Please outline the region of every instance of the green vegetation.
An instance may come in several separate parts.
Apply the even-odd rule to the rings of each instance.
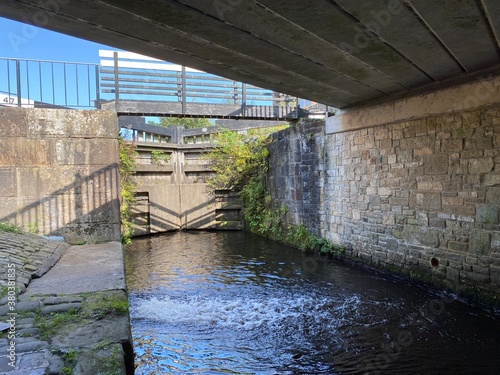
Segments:
[[[81,308],[77,309],[74,308],[64,312],[47,315],[42,315],[40,310],[35,317],[35,326],[40,329],[42,340],[47,340],[62,329],[72,324],[79,324],[95,320],[99,320],[110,315],[123,315],[128,313],[129,305],[126,295],[122,293],[118,294],[111,292],[102,292],[92,294],[88,293],[84,293],[80,295],[83,299]]]
[[[71,324],[77,323],[82,320],[82,316],[79,314],[79,310],[75,309],[71,309],[63,313],[58,313],[51,316],[43,316],[39,312],[35,318],[35,326],[40,329],[41,333],[41,339],[45,341],[49,340],[54,334],[62,329],[62,327],[65,327]]]
[[[63,375],[71,375],[73,374],[73,370],[75,367],[77,363],[78,356],[78,352],[73,349],[71,349],[67,352],[61,353],[61,358],[65,361],[65,365],[62,370]]]
[[[287,205],[276,206],[267,190],[266,182],[267,172],[269,168],[269,152],[267,146],[270,142],[269,133],[278,129],[272,128],[266,131],[250,132],[247,136],[226,130],[219,133],[215,138],[217,145],[207,156],[216,174],[208,182],[211,191],[222,190],[240,190],[240,195],[243,207],[242,213],[245,221],[250,231],[269,238],[298,248],[305,251],[317,251],[323,254],[339,254],[343,252],[343,248],[336,246],[328,241],[309,232],[304,225],[295,226],[287,223],[285,219],[288,211]]]
[[[267,135],[261,135],[256,132],[252,132],[247,135],[240,134],[229,130],[223,130],[216,135],[214,139],[217,146],[208,153],[207,158],[210,160],[211,166],[216,173],[208,182],[209,186],[212,191],[219,190],[237,190],[254,181],[261,180],[266,174],[268,167],[268,161],[269,153],[266,146],[269,141]]]
[[[82,300],[81,307],[73,308],[63,312],[48,314],[43,314],[41,307],[35,312],[26,310],[25,315],[21,313],[18,317],[34,317],[34,326],[40,330],[39,338],[50,343],[53,339],[57,340],[78,331],[81,332],[89,330],[97,334],[99,329],[102,325],[95,322],[105,318],[110,319],[103,326],[123,321],[114,319],[116,317],[128,314],[128,301],[126,293],[122,291],[104,291],[95,293],[85,293],[74,295],[75,300]],[[65,375],[72,375],[78,362],[93,363],[94,368],[99,369],[95,373],[106,375],[122,374],[124,352],[120,343],[106,339],[107,333],[100,341],[96,341],[92,347],[88,347],[72,349],[58,349],[53,352],[61,357],[65,363],[61,373]],[[57,297],[65,297],[63,294]]]
[[[28,232],[32,234],[38,234],[39,232],[39,228],[38,230],[39,225],[37,221],[34,222],[29,224],[28,227]]]
[[[14,224],[6,222],[0,222],[0,233],[5,232],[13,233],[17,233],[19,234],[23,233],[22,229]]]
[[[6,286],[2,286],[0,290],[0,299],[1,299],[7,296],[8,294],[9,288]]]
[[[131,237],[133,233],[133,225],[132,221],[131,208],[135,201],[135,192],[136,184],[132,177],[135,173],[135,161],[137,154],[133,143],[129,144],[125,143],[123,139],[119,138],[119,158],[120,162],[119,166],[121,191],[120,194],[120,203],[122,234],[122,243],[125,245],[131,243]]]
[[[99,374],[106,375],[118,375],[122,373],[121,370],[123,354],[120,348],[120,345],[109,341],[102,341],[90,349],[81,351],[79,351],[72,349],[66,352],[58,352],[58,353],[64,361],[65,365],[62,370],[62,375],[73,375],[76,364],[77,366],[79,356],[83,355],[84,356],[93,358],[94,366],[99,369]]]
[[[151,159],[152,163],[157,165],[161,164],[162,160],[164,162],[168,162],[169,158],[170,160],[170,155],[162,151],[154,150],[152,150],[151,153]]]
[[[206,118],[191,118],[169,117],[162,117],[159,123],[150,122],[150,124],[160,126],[166,127],[171,126],[183,126],[187,129],[192,128],[201,128],[213,126],[212,122]]]
[[[85,316],[89,316],[95,319],[99,320],[109,315],[122,315],[128,313],[129,305],[126,296],[114,294],[97,294],[97,295],[89,297],[84,304],[83,313]]]
[[[103,375],[121,375],[121,367],[123,355],[123,351],[120,349],[119,345],[111,343],[103,343],[97,347],[93,349],[95,353],[94,357],[98,365],[100,371],[99,373]],[[97,353],[103,350],[105,350],[99,356]]]
[[[94,368],[99,369],[98,374],[105,375],[119,375],[123,372],[121,371],[123,354],[120,348],[120,345],[109,341],[105,341],[99,343],[91,349],[79,351],[72,349],[66,352],[58,352],[58,353],[64,361],[65,365],[62,370],[62,375],[73,375],[76,366],[78,362],[79,356],[89,357],[92,358]]]

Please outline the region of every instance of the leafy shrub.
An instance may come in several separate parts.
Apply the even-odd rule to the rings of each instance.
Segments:
[[[132,221],[131,208],[135,201],[135,196],[136,184],[132,177],[135,173],[135,163],[137,154],[133,143],[129,144],[125,143],[123,139],[119,138],[119,158],[120,162],[119,166],[120,178],[120,185],[121,189],[120,194],[120,203],[122,235],[122,244],[129,244],[131,241],[131,237],[133,233],[133,225]]]
[[[267,146],[270,142],[269,133],[252,134],[247,136],[226,130],[215,136],[217,145],[207,156],[216,174],[209,181],[210,191],[221,190],[239,190],[243,208],[242,213],[248,229],[252,232],[295,247],[305,251],[314,250],[324,254],[339,254],[344,250],[334,245],[327,240],[310,233],[304,225],[294,226],[287,224],[285,217],[288,211],[287,205],[275,206],[267,190],[266,179],[269,168],[269,152]]]

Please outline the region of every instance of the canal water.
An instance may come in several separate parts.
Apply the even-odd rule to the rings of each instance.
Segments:
[[[136,374],[438,374],[500,374],[500,315],[440,292],[410,284],[406,281],[353,267],[317,256],[309,255],[248,233],[238,232],[179,232],[136,239],[126,250],[125,258],[137,368]]]

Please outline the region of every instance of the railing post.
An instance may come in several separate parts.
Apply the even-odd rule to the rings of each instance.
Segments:
[[[169,128],[167,129],[171,130],[170,141],[169,143],[176,144],[183,144],[184,142],[184,135],[183,133],[184,127],[180,126],[171,125],[167,127]]]
[[[182,66],[182,76],[181,74],[182,85],[181,89],[182,99],[181,105],[182,109],[182,114],[184,115],[186,112],[186,103],[187,99],[186,90],[186,67],[184,66]]]
[[[280,93],[278,93],[274,91],[272,91],[272,105],[273,113],[274,117],[280,117],[282,112],[287,113],[288,113],[288,107],[289,105],[288,96],[284,96]],[[283,104],[284,101],[284,106]]]
[[[21,80],[20,65],[20,61],[18,60],[16,60],[16,72],[17,90],[17,95],[18,107],[21,107],[21,98],[22,100],[21,91]]]
[[[49,64],[52,68],[52,104],[56,104],[56,86],[54,72],[54,64],[53,62]],[[68,104],[68,90],[66,89],[68,86],[66,78],[66,63],[63,63],[63,68],[64,76],[63,74],[64,82],[64,105],[67,106]]]
[[[246,114],[246,110],[247,92],[247,87],[246,83],[242,83],[242,115],[245,116]]]
[[[96,100],[95,105],[96,109],[100,109],[101,108],[100,97],[100,79],[99,66],[95,64],[96,87]]]
[[[238,83],[237,81],[233,81],[233,104],[236,105],[238,104],[238,95],[239,97],[238,88]]]
[[[176,72],[177,76],[177,100],[180,104],[182,101],[182,74],[181,70]]]
[[[115,93],[115,107],[116,111],[118,111],[119,105],[119,82],[118,63],[118,52],[114,51],[114,73]]]

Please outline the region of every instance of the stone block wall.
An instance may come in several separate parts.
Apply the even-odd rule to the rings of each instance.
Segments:
[[[500,106],[460,113],[438,115],[416,120],[327,135],[317,130],[318,126],[304,123],[276,135],[271,150],[270,186],[273,198],[290,206],[289,221],[295,224],[304,224],[312,230],[333,241],[346,247],[347,256],[378,266],[428,273],[456,285],[463,284],[498,293],[500,289]],[[317,161],[309,166],[309,161],[315,157]]]
[[[277,207],[285,204],[287,208],[286,220],[291,224],[296,225],[304,224],[318,235],[323,233],[325,219],[325,213],[323,209],[325,184],[324,175],[324,146],[325,142],[324,121],[301,121],[290,128],[273,134],[273,140],[270,145],[270,164],[271,168],[268,180],[268,185]]]
[[[7,221],[17,224],[27,230],[46,235],[64,236],[69,243],[85,242],[90,243],[120,240],[119,185],[118,162],[118,130],[116,113],[103,111],[85,111],[49,109],[0,108],[0,184],[0,221]]]

